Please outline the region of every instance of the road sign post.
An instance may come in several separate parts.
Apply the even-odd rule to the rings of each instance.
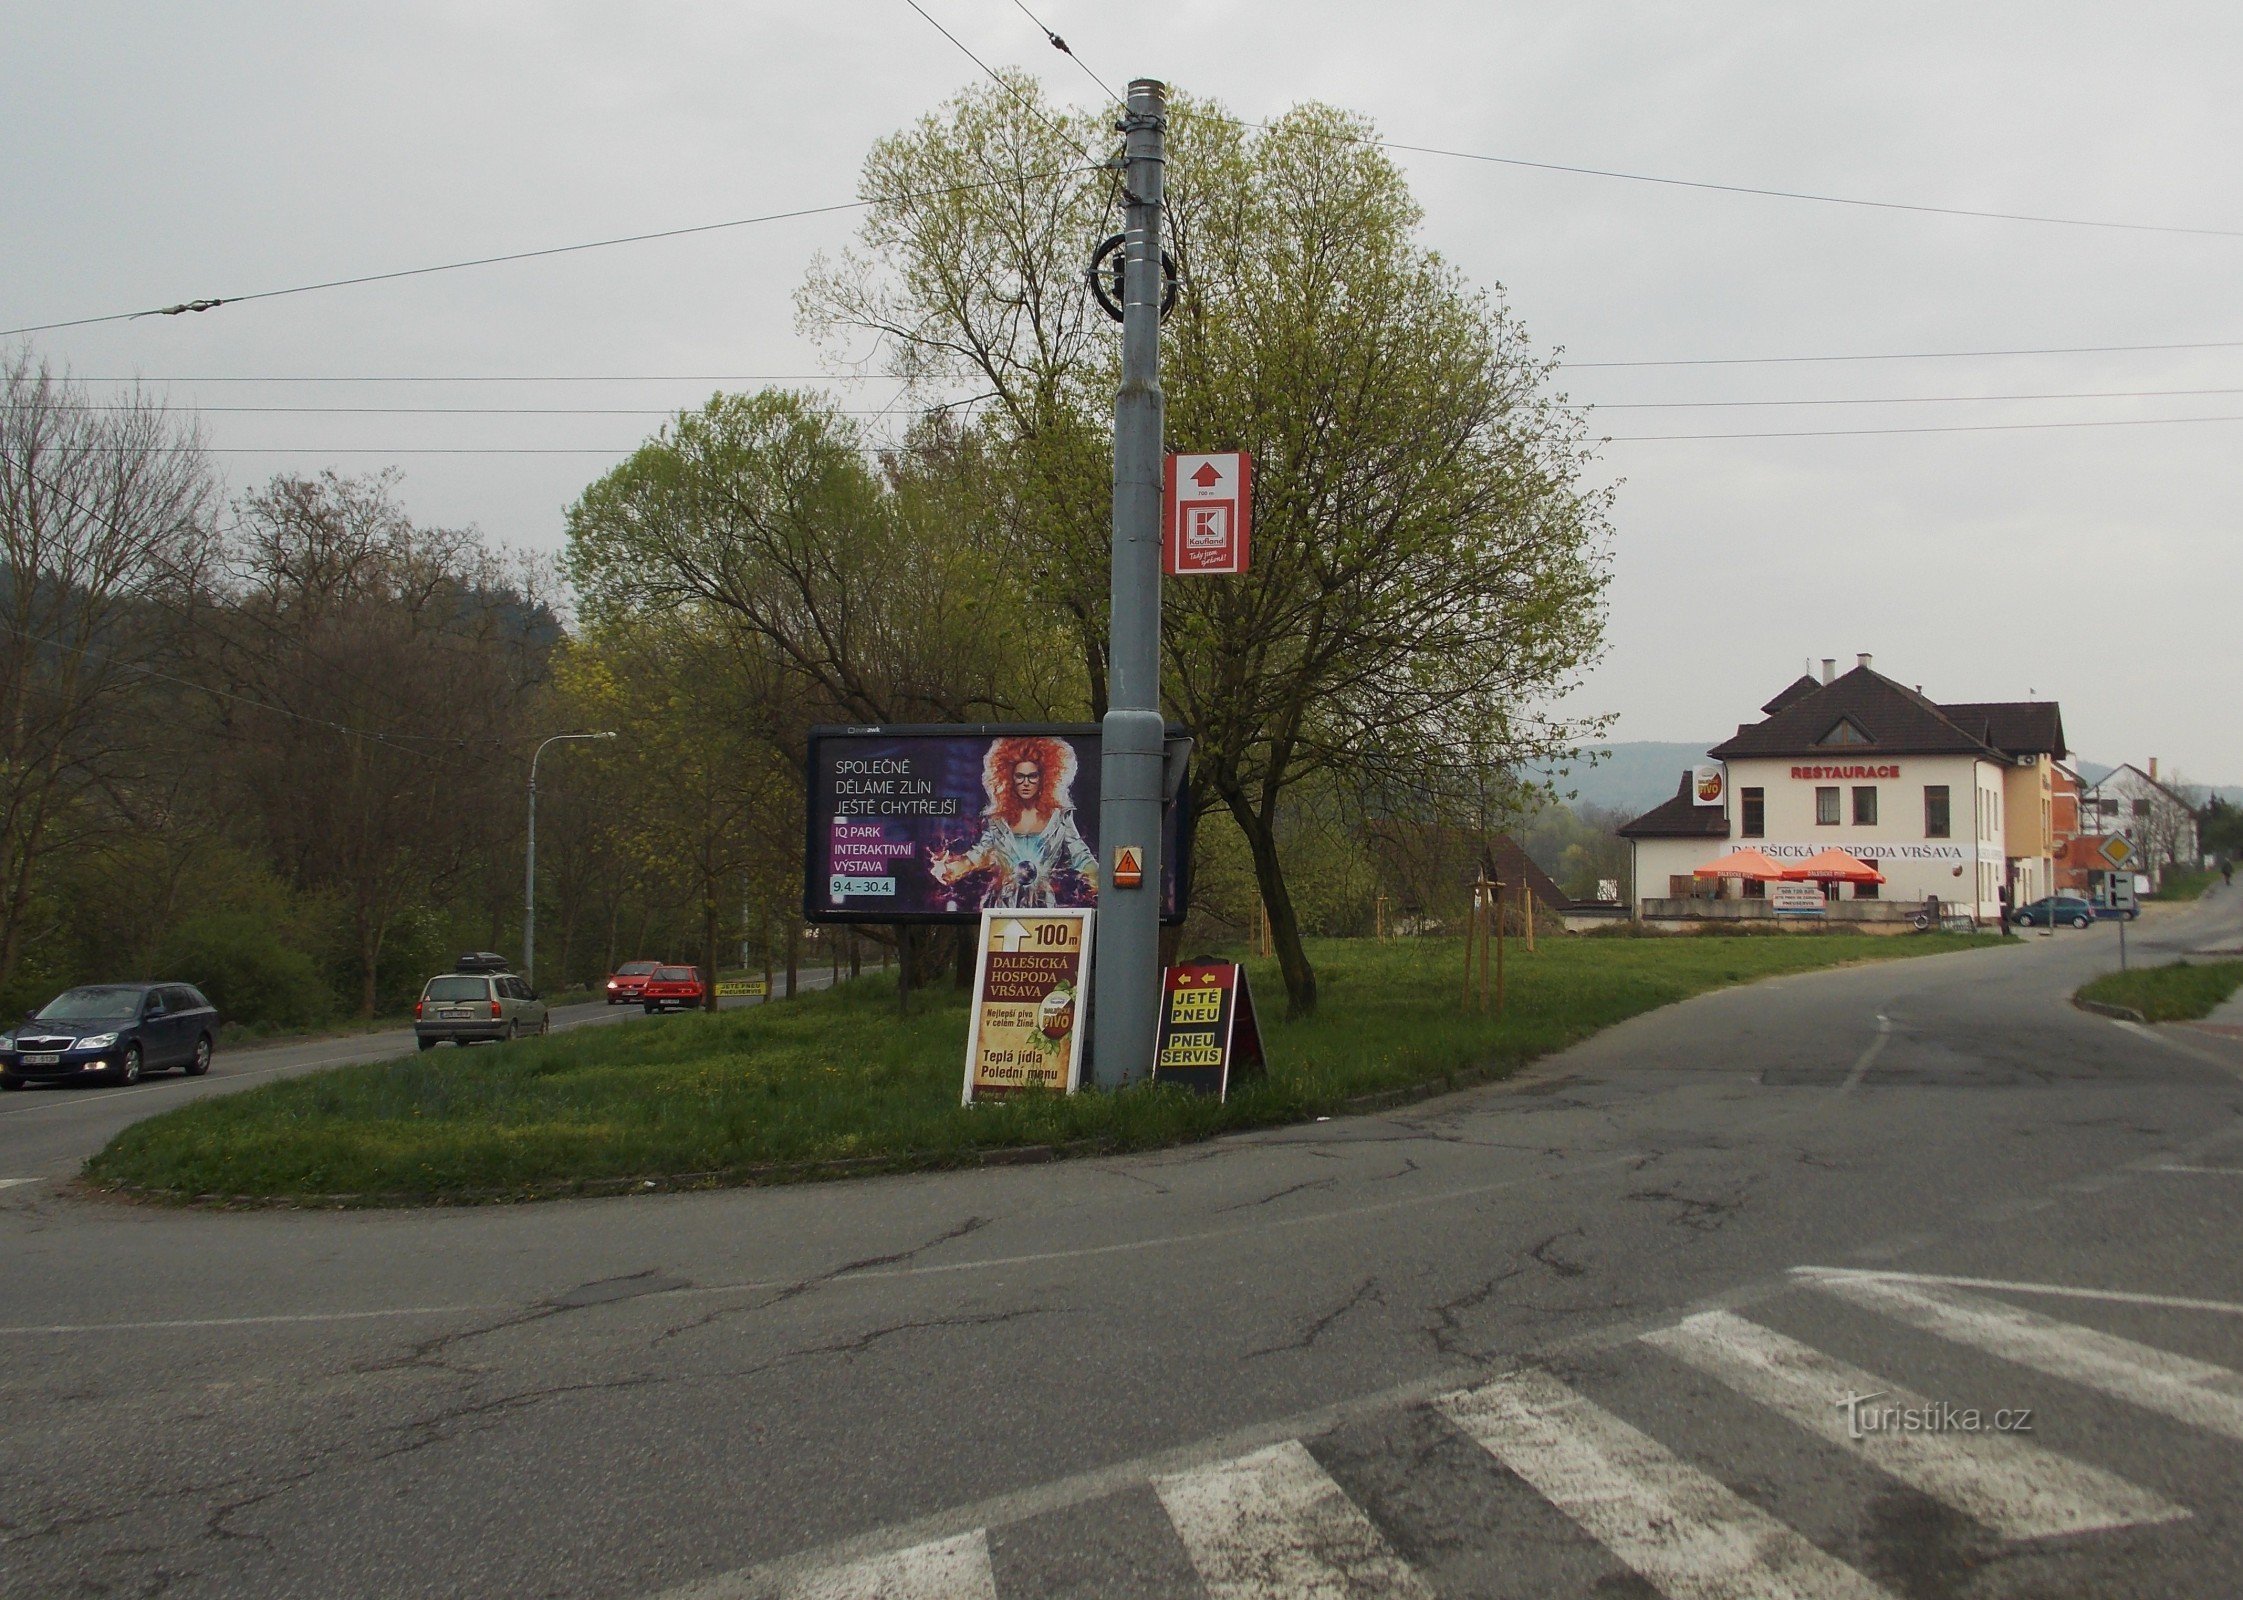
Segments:
[[[1103,720],[1104,783],[1100,809],[1100,843],[1109,882],[1119,851],[1135,851],[1141,883],[1160,883],[1165,728],[1160,709],[1160,665],[1164,400],[1159,377],[1159,321],[1165,284],[1162,258],[1165,85],[1141,78],[1131,83],[1122,127],[1125,137],[1123,187],[1127,202],[1124,236],[1122,367],[1115,414],[1108,710]],[[1116,1088],[1150,1073],[1160,1001],[1159,898],[1151,889],[1117,889],[1101,898],[1092,995],[1093,1075],[1100,1088]]]

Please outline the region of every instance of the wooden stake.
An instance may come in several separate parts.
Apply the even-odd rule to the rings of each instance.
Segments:
[[[1502,1014],[1505,1004],[1504,950],[1505,945],[1504,930],[1499,916],[1494,936],[1494,985],[1496,1014]],[[1494,884],[1494,895],[1499,905],[1502,889],[1501,879]]]
[[[1524,925],[1526,948],[1531,955],[1535,949],[1534,906],[1531,889],[1527,883],[1522,882],[1519,887],[1519,899]]]

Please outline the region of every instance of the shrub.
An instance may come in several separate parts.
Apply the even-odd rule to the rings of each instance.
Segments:
[[[334,1016],[337,1002],[310,955],[288,944],[266,919],[249,912],[213,912],[186,920],[170,931],[158,947],[155,976],[192,983],[208,996],[226,1020],[254,1025],[307,1026]]]

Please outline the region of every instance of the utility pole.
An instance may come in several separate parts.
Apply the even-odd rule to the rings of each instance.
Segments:
[[[555,742],[580,739],[607,739],[617,737],[614,730],[596,732],[563,733],[547,738],[536,747],[529,772],[525,884],[525,912],[522,978],[534,989],[536,841],[536,777],[538,762],[545,748]]]
[[[1123,121],[1125,198],[1122,371],[1115,413],[1108,709],[1102,723],[1100,838],[1105,859],[1098,906],[1092,1027],[1093,1069],[1097,1086],[1112,1090],[1149,1073],[1158,1019],[1164,729],[1160,685],[1164,401],[1159,379],[1159,321],[1165,286],[1162,255],[1165,85],[1152,79],[1132,80]],[[1141,851],[1141,887],[1116,890],[1112,879],[1116,851],[1126,845]]]

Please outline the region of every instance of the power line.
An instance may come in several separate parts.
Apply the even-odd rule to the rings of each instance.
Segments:
[[[384,415],[567,416],[670,417],[680,415],[679,407],[601,408],[473,406],[330,406],[308,405],[199,405],[186,408],[196,414]],[[51,405],[50,409],[101,412],[129,412],[140,408],[121,404],[62,402]],[[885,417],[893,408],[864,408],[832,408],[837,415]],[[935,409],[958,410],[976,401],[962,400]]]
[[[1844,406],[1939,403],[1995,403],[2092,399],[2227,396],[2243,393],[2243,388],[2201,388],[2136,391],[2084,391],[2002,394],[1738,400],[1700,400],[1657,402],[1591,402],[1587,408],[1598,411],[1653,409],[1756,408],[1799,406]]]
[[[731,382],[899,382],[887,374],[672,374],[656,374],[250,375],[194,376],[74,377],[77,383],[126,384],[352,384]],[[2243,348],[2243,340],[2104,345],[1667,358],[1557,362],[1556,366],[1568,371],[1999,358],[2122,353],[2163,353]]]
[[[1891,435],[2152,426],[2243,421],[2243,414],[2155,418],[2139,418],[2013,423],[1928,425],[1903,427],[1676,434],[1607,437],[1605,442],[1647,442],[1692,440],[1806,438]]]
[[[1065,169],[1055,172],[1028,174],[777,212],[723,221],[362,275],[245,294],[194,300],[155,308],[0,329],[0,338],[146,317],[198,313],[223,306],[340,288],[701,234],[773,222],[865,209],[880,204],[897,204],[1066,175],[1068,171],[1092,169]]]
[[[1044,34],[1051,45],[1077,65],[1106,96],[1108,100],[1118,105],[1126,104],[1087,63],[1083,61],[1063,38],[1045,24],[1020,0],[1013,0],[1014,4],[1035,27]]]
[[[1052,122],[1036,105],[939,22],[915,0],[905,0],[906,4],[963,54],[1037,120],[1076,150],[1096,170],[1104,165],[1061,126]]]
[[[2243,340],[2174,343],[1893,352],[1731,357],[1708,357],[1559,362],[1567,370],[1579,370],[1854,362],[1991,358],[2086,354],[2164,352],[2243,348]]]

